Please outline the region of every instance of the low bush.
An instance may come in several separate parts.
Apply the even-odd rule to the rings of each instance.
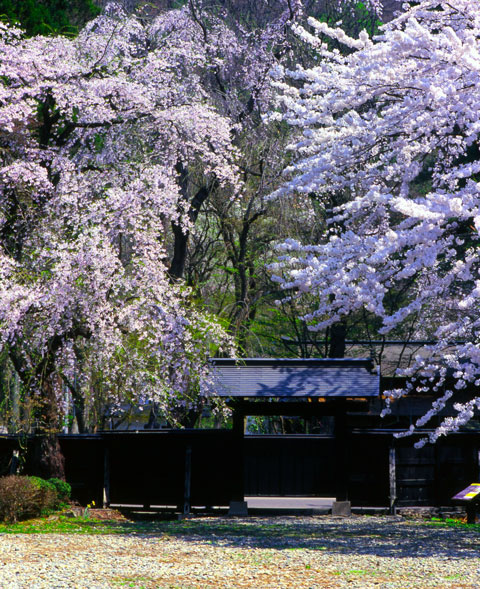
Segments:
[[[50,482],[39,477],[33,476],[28,476],[29,480],[35,485],[39,492],[39,500],[40,514],[44,514],[49,511],[54,510],[56,507],[58,502],[57,497],[57,492],[55,486]]]
[[[9,523],[14,523],[19,520],[39,515],[41,511],[41,494],[37,485],[27,477],[23,477],[14,475],[4,477],[0,478],[0,519]]]
[[[70,498],[71,494],[71,486],[66,482],[60,479],[56,478],[52,478],[47,481],[55,487],[57,495],[57,503],[56,508],[63,504],[67,502]]]
[[[38,477],[10,475],[0,478],[0,520],[10,523],[14,523],[20,520],[40,516],[59,508],[68,500],[71,489],[70,485],[58,479],[45,480]]]

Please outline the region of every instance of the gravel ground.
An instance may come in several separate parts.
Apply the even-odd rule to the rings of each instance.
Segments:
[[[318,516],[313,517],[239,518],[199,518],[182,522],[160,523],[150,532],[102,535],[20,534],[0,536],[0,588],[109,588],[113,587],[176,588],[330,588],[480,588],[480,532],[477,528],[436,526],[386,517],[361,517],[339,518]]]

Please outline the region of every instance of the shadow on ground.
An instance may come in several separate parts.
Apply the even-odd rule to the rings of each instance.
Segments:
[[[268,548],[278,550],[293,550],[298,549],[327,550],[332,552],[393,557],[432,557],[448,559],[480,558],[480,526],[450,526],[417,522],[393,521],[389,518],[363,517],[346,518],[317,517],[251,518],[199,518],[176,521],[133,522],[129,521],[105,522],[89,522],[93,532],[181,538],[183,541],[222,546],[249,548]]]

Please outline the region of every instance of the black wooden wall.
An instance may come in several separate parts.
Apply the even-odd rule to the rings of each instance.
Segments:
[[[73,497],[83,504],[93,501],[101,505],[105,492],[112,504],[156,505],[180,507],[185,499],[186,470],[189,471],[190,502],[192,506],[228,505],[243,471],[244,495],[317,496],[334,497],[338,474],[334,437],[311,435],[267,436],[245,436],[242,442],[229,430],[161,430],[150,432],[116,432],[85,436],[59,436],[66,459],[66,475],[73,488]],[[348,437],[348,497],[354,506],[388,506],[390,502],[391,484],[389,469],[394,447],[396,506],[448,506],[453,495],[470,483],[479,480],[480,434],[454,434],[440,440],[433,446],[415,449],[412,438],[395,440],[388,431],[354,431]],[[16,438],[3,435],[0,439],[0,474],[8,474],[13,451],[18,445]],[[27,475],[33,469],[29,459],[35,440],[30,438],[20,442],[29,449],[23,469]]]

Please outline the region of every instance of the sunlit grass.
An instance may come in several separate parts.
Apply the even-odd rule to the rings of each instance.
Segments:
[[[467,524],[464,520],[460,519],[456,519],[448,518],[444,519],[432,517],[432,519],[428,521],[422,522],[427,525],[431,525],[443,527],[462,528],[466,528],[480,531],[480,523],[471,524]]]

